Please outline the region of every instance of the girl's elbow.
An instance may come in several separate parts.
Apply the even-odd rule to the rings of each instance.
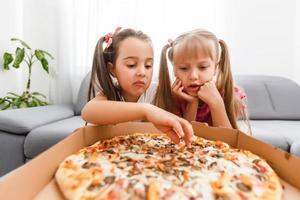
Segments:
[[[85,105],[81,111],[81,117],[84,121],[89,122],[90,121],[89,117],[90,115],[88,111],[87,104],[86,107]]]

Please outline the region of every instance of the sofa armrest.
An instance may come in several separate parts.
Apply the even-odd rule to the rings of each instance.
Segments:
[[[70,105],[50,105],[46,106],[27,108],[10,110],[0,111],[0,130],[12,133],[21,135],[26,134],[36,127],[49,123],[70,117],[74,115],[73,107]]]

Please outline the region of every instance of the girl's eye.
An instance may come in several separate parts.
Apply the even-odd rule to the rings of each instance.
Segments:
[[[179,67],[179,70],[185,71],[189,68],[186,67]]]
[[[145,65],[146,69],[148,69],[152,68],[152,65]]]
[[[200,69],[203,70],[207,68],[209,66],[199,66]]]
[[[137,65],[133,64],[127,64],[127,67],[129,68],[133,68]]]

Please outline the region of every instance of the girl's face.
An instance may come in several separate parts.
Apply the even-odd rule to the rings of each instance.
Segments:
[[[197,96],[197,94],[201,86],[205,83],[213,79],[214,74],[215,76],[216,70],[216,63],[209,56],[205,56],[199,52],[197,56],[189,59],[187,58],[182,59],[179,55],[174,55],[173,62],[175,76],[181,81],[184,88],[183,90],[188,94],[193,96]]]
[[[151,83],[153,71],[153,49],[150,43],[133,37],[129,37],[120,43],[117,60],[114,66],[111,66],[110,71],[117,79],[121,88],[122,95],[125,101],[136,102],[140,96],[144,93]]]

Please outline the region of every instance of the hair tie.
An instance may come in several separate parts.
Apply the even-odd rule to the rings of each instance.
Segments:
[[[172,47],[173,45],[173,41],[170,37],[168,40],[168,47]]]
[[[123,27],[117,27],[114,32],[115,33],[108,32],[110,33],[108,33],[104,36],[104,40],[106,43],[107,44],[105,48],[107,49],[112,44],[112,40],[114,36],[118,34],[122,28]]]

